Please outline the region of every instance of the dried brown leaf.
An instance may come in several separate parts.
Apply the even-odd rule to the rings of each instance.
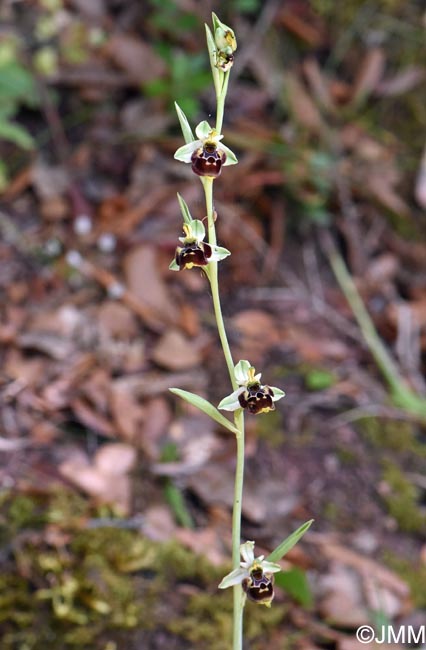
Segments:
[[[180,330],[173,329],[169,329],[160,339],[154,348],[152,355],[153,360],[159,365],[173,371],[181,371],[201,364],[202,356],[195,342],[185,337]]]
[[[232,320],[232,326],[237,334],[239,350],[237,356],[243,359],[249,359],[251,363],[255,364],[261,362],[265,354],[272,348],[280,343],[280,333],[275,318],[271,315],[264,311],[256,309],[249,309],[239,312]]]
[[[110,338],[125,340],[130,340],[136,337],[139,332],[137,321],[134,315],[127,306],[115,301],[104,301],[100,306],[98,310],[98,323],[101,335]]]
[[[143,425],[139,429],[135,436],[135,444],[143,449],[151,460],[158,460],[160,455],[160,450],[161,442],[167,433],[172,421],[172,415],[170,407],[167,401],[162,397],[155,397],[145,402],[145,417]]]
[[[136,463],[137,453],[134,447],[123,443],[108,443],[101,446],[95,456],[95,467],[103,474],[113,477],[125,474],[132,470]]]
[[[152,313],[146,313],[145,317],[147,321],[153,322],[156,327],[161,326],[166,322],[171,323],[175,322],[177,317],[176,310],[169,290],[162,278],[157,265],[157,252],[153,246],[145,244],[137,247],[132,250],[125,256],[124,263],[124,269],[128,287],[132,294],[142,302],[151,308]]]
[[[309,94],[296,74],[288,71],[285,75],[285,85],[287,98],[294,120],[299,123],[313,133],[318,133],[322,131],[323,127],[323,121],[320,112]]]
[[[383,75],[385,64],[385,53],[383,49],[379,47],[374,47],[369,50],[362,61],[355,80],[352,93],[352,102],[357,103],[367,97],[375,90]]]
[[[135,444],[143,422],[144,410],[134,391],[128,390],[128,388],[119,381],[115,381],[111,383],[109,390],[110,402],[110,410],[118,431],[125,440],[130,441]]]
[[[115,427],[111,424],[110,419],[106,416],[102,415],[98,412],[90,405],[82,399],[78,398],[73,400],[70,405],[73,411],[75,416],[80,423],[92,430],[107,437],[115,437],[117,432]]]

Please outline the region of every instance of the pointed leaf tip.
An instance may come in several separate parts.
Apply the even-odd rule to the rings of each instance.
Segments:
[[[174,102],[176,110],[180,124],[184,139],[186,144],[192,143],[195,139],[193,135],[192,131],[187,118],[185,114],[178,104]]]
[[[314,521],[314,519],[310,519],[312,520],[307,521],[282,542],[267,556],[266,560],[273,562],[277,562],[292,549],[301,538],[308,530]]]
[[[180,207],[184,223],[188,224],[192,221],[192,217],[190,211],[186,202],[183,198],[179,193],[177,193],[177,197],[179,202]]]

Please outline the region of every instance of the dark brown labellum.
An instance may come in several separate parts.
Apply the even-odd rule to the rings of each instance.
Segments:
[[[242,585],[243,589],[246,594],[248,599],[253,601],[259,604],[270,605],[274,597],[273,578],[273,574],[266,574],[260,567],[253,569],[250,573],[250,577],[243,580]]]
[[[181,271],[186,268],[190,269],[194,266],[206,266],[212,254],[211,246],[207,243],[203,242],[192,242],[184,245],[181,249],[179,246],[176,250],[175,260]]]
[[[273,395],[273,392],[271,388],[267,386],[262,386],[257,382],[246,387],[247,388],[238,398],[241,407],[247,409],[250,413],[255,414],[275,410],[275,406],[272,399]]]
[[[194,152],[191,157],[192,169],[198,176],[209,176],[215,178],[219,176],[221,172],[221,168],[226,159],[226,155],[224,152],[217,148],[216,144],[212,143],[207,143],[202,147],[201,147]]]

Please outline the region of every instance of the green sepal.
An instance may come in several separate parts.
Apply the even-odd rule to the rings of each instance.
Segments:
[[[266,560],[273,562],[277,562],[292,549],[301,538],[308,530],[312,524],[314,520],[312,519],[306,522],[282,542],[267,556]]]
[[[193,220],[191,215],[187,204],[183,198],[178,192],[177,195],[183,219],[184,222],[188,224]]]
[[[273,402],[277,401],[282,398],[285,397],[285,392],[280,389],[276,387],[270,387],[273,393],[273,397],[272,398]]]
[[[235,411],[241,407],[240,402],[239,404],[238,396],[244,392],[244,387],[239,387],[229,395],[222,399],[218,406],[219,409],[229,411]]]
[[[200,396],[184,390],[176,388],[169,388],[170,391],[208,415],[212,419],[225,428],[237,435],[240,435],[240,431],[226,418],[209,402]]]
[[[230,573],[224,577],[218,586],[219,589],[225,589],[236,585],[241,583],[243,579],[247,577],[247,571],[241,568],[237,568]]]
[[[193,141],[184,145],[183,145],[177,149],[174,155],[175,159],[185,163],[191,163],[191,157],[194,152],[197,148],[198,144],[194,144],[198,141]]]
[[[169,266],[169,270],[175,271],[179,271],[180,269],[180,268],[176,262],[176,261],[177,260],[173,259]]]
[[[251,367],[252,367],[250,363],[246,360],[240,360],[234,367],[234,375],[237,383],[241,385],[245,383],[248,379],[248,373]]]
[[[192,221],[188,224],[191,229],[193,235],[197,242],[201,242],[204,240],[205,236],[205,229],[204,225],[201,220],[190,220]]]
[[[234,153],[227,147],[221,143],[220,142],[219,148],[223,151],[224,151],[226,155],[226,159],[224,163],[223,162],[223,166],[227,166],[237,164],[238,160]]]
[[[212,128],[209,123],[205,120],[204,120],[198,124],[196,128],[196,134],[197,138],[201,141],[207,140],[212,132]]]
[[[182,131],[184,139],[187,144],[194,141],[195,139],[192,132],[191,128],[185,114],[175,101],[175,106],[178,117]]]
[[[231,255],[231,252],[227,249],[223,247],[217,246],[214,247],[212,247],[213,253],[212,257],[214,262],[215,261],[220,261]]]

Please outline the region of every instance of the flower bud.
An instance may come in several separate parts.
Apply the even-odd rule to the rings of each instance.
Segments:
[[[223,51],[225,52],[230,51],[231,55],[237,48],[237,43],[235,35],[233,30],[228,26],[223,23],[216,17],[215,23],[216,27],[214,31],[214,37],[216,46],[219,52]]]

